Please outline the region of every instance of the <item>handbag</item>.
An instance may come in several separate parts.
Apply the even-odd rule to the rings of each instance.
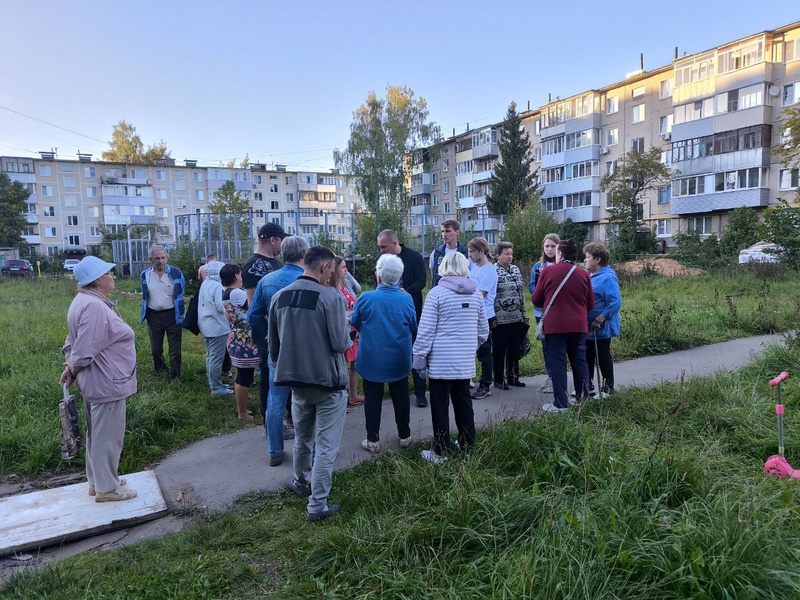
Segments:
[[[541,341],[545,339],[544,324],[545,319],[555,299],[569,278],[577,267],[574,264],[568,273],[560,284],[551,298],[537,325],[534,338]]]
[[[59,410],[62,428],[61,455],[63,460],[68,460],[74,458],[79,453],[83,440],[80,423],[75,405],[74,396],[70,394],[67,385],[63,385],[63,399],[59,404]]]
[[[182,325],[182,327],[195,335],[199,335],[200,331],[198,321],[198,302],[197,295],[193,295],[190,299]]]
[[[531,343],[528,336],[529,327],[530,327],[528,318],[526,316],[521,323],[522,335],[520,346],[518,352],[519,359],[523,358],[529,354],[531,350]]]

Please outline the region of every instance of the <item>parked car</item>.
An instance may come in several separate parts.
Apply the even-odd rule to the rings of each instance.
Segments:
[[[740,251],[738,260],[739,264],[756,263],[777,263],[781,261],[783,251],[783,247],[777,244],[763,241],[760,241],[753,245]]]
[[[80,262],[78,259],[66,259],[64,263],[63,269],[66,271],[73,271],[74,267]]]
[[[13,276],[19,276],[28,277],[33,275],[33,265],[28,260],[20,259],[8,259],[3,262],[2,269],[2,275]]]

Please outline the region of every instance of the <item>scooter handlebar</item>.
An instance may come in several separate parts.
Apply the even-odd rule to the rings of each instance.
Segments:
[[[774,387],[778,385],[783,381],[789,377],[789,373],[785,371],[781,373],[781,374],[774,378],[769,381],[769,385]]]

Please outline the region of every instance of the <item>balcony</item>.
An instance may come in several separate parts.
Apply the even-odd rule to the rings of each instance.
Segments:
[[[494,177],[495,172],[494,169],[490,169],[483,171],[477,172],[473,174],[473,182],[478,182],[487,181]]]
[[[410,210],[411,214],[414,215],[431,214],[431,206],[427,204],[423,204],[425,205],[412,206]]]
[[[574,222],[582,223],[589,222],[595,222],[599,221],[600,207],[598,206],[582,206],[584,207],[571,208],[567,208],[564,215],[565,219],[569,218]]]
[[[26,215],[25,213],[26,221],[27,223],[32,224],[38,224],[39,222],[39,218],[37,214],[35,213],[27,213]]]
[[[411,191],[411,197],[431,193],[431,177],[430,173],[420,173],[420,174],[412,176]]]
[[[470,197],[458,198],[458,204],[460,209],[464,209],[473,208],[475,205],[475,198],[471,196]]]
[[[144,177],[138,177],[134,178],[128,177],[122,177],[118,179],[118,184],[129,185],[152,185],[151,180]]]
[[[473,184],[473,175],[472,170],[468,172],[459,174],[456,175],[456,187],[466,185]]]
[[[727,191],[677,197],[672,196],[670,204],[670,215],[679,215],[706,213],[714,211],[732,210],[743,206],[748,207],[761,208],[769,206],[770,189],[766,188],[750,188]]]
[[[41,235],[23,235],[22,238],[25,242],[32,245],[41,244]]]
[[[467,230],[471,229],[475,232],[496,231],[500,230],[501,223],[498,218],[490,217],[482,218],[474,220],[465,220],[462,225],[462,230]]]
[[[499,149],[497,143],[488,143],[477,146],[473,146],[472,152],[472,156],[473,160],[475,160],[486,157],[490,157],[499,156]]]

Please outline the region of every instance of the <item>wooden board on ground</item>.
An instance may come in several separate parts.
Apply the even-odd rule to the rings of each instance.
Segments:
[[[138,495],[135,499],[119,502],[96,503],[95,498],[88,495],[88,483],[83,483],[7,497],[0,499],[0,556],[23,551],[27,551],[86,537],[154,519],[167,514],[167,508],[154,471],[144,471],[125,475],[126,487],[136,490]]]

